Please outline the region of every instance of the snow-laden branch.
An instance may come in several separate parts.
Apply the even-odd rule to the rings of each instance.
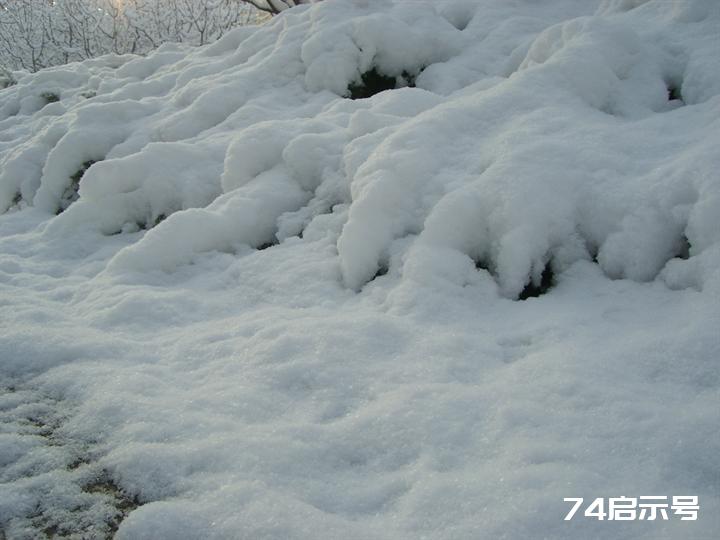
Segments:
[[[8,69],[21,69],[33,71],[46,67],[90,58],[109,53],[121,54],[130,53],[144,54],[165,42],[182,42],[201,45],[214,41],[232,27],[250,23],[257,19],[259,11],[252,6],[253,2],[241,0],[119,0],[65,0],[54,2],[43,0],[24,0],[20,2],[0,2],[0,65]],[[261,11],[276,10],[296,4],[299,0],[273,0]]]

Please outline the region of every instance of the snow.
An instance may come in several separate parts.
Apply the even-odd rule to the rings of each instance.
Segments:
[[[0,526],[8,539],[36,538],[43,532],[139,538],[448,538],[713,538],[720,525],[719,418],[720,235],[720,64],[717,53],[720,5],[711,0],[445,0],[432,2],[327,0],[290,9],[263,26],[237,29],[206,48],[167,45],[148,57],[110,56],[24,75],[0,94]],[[698,521],[607,522],[577,516],[567,523],[567,497],[699,495]],[[364,99],[350,99],[350,89],[373,69],[397,87]]]

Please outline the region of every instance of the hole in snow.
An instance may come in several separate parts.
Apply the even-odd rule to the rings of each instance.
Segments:
[[[378,268],[376,272],[373,276],[364,286],[366,286],[376,280],[376,279],[381,277],[387,275],[389,271],[389,267],[387,263],[380,262]]]
[[[167,219],[167,215],[165,213],[161,213],[156,216],[154,220],[152,220],[151,228],[155,227],[161,223],[166,219]]]
[[[530,298],[538,297],[548,292],[555,285],[555,277],[550,264],[548,263],[543,270],[539,282],[533,279],[532,278],[519,295],[518,300],[526,300]]]
[[[46,104],[54,103],[60,101],[60,98],[58,94],[54,92],[44,92],[39,95],[46,101]]]
[[[684,100],[682,96],[681,89],[681,84],[667,83],[667,87],[668,101],[673,102],[677,102],[680,104],[684,104]]]
[[[388,266],[384,264],[381,264],[373,277],[371,281],[379,277],[381,277],[387,274],[389,270]]]
[[[383,91],[395,88],[396,82],[395,78],[381,74],[376,68],[374,68],[362,74],[360,83],[351,83],[348,88],[350,95],[350,99],[365,99]]]
[[[691,245],[686,235],[683,235],[680,241],[678,250],[675,257],[686,260],[690,257],[690,253]]]
[[[160,213],[155,216],[149,216],[147,220],[142,220],[135,222],[127,223],[119,230],[112,234],[134,233],[143,230],[149,230],[157,226],[168,218],[167,217],[173,212],[169,212],[167,213]]]
[[[682,103],[684,103],[680,89],[678,86],[668,85],[668,101],[679,101]]]
[[[386,75],[377,70],[374,66],[372,69],[362,74],[360,81],[351,83],[348,87],[349,98],[354,100],[357,99],[366,99],[384,91],[405,87],[415,87],[415,81],[417,76],[424,68],[419,70],[417,74],[413,74],[405,69],[398,77]]]
[[[79,198],[79,184],[86,171],[97,161],[94,160],[88,160],[83,163],[80,169],[77,170],[74,174],[70,176],[70,184],[66,189],[61,198],[60,207],[56,213],[59,214],[66,210],[69,206]]]
[[[491,274],[492,276],[492,273],[490,264],[486,260],[482,259],[476,259],[478,260],[474,260],[476,270],[484,270]]]
[[[266,242],[260,245],[256,248],[258,251],[267,249],[271,247],[275,246],[279,244],[278,240],[275,237],[274,239],[268,242]]]

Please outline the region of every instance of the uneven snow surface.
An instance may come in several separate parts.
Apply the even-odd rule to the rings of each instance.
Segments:
[[[715,539],[720,526],[720,3],[715,0],[330,0],[289,10],[263,27],[242,27],[203,49],[165,46],[147,58],[117,55],[23,75],[0,93],[0,529],[7,539],[63,537],[137,539],[624,539]],[[581,516],[565,522],[566,497],[698,495],[699,520],[609,522]],[[395,87],[362,100],[349,97],[374,77]]]

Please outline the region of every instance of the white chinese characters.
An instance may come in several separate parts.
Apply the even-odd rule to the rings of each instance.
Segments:
[[[669,520],[669,510],[683,521],[697,520],[699,508],[699,496],[673,496],[671,505],[667,496],[651,496],[629,497],[622,496],[607,498],[595,498],[585,509],[583,513],[584,517],[600,520],[627,521],[643,520],[641,521]],[[565,517],[566,521],[572,520],[583,505],[584,498],[564,498],[564,502],[572,502],[573,506]]]

